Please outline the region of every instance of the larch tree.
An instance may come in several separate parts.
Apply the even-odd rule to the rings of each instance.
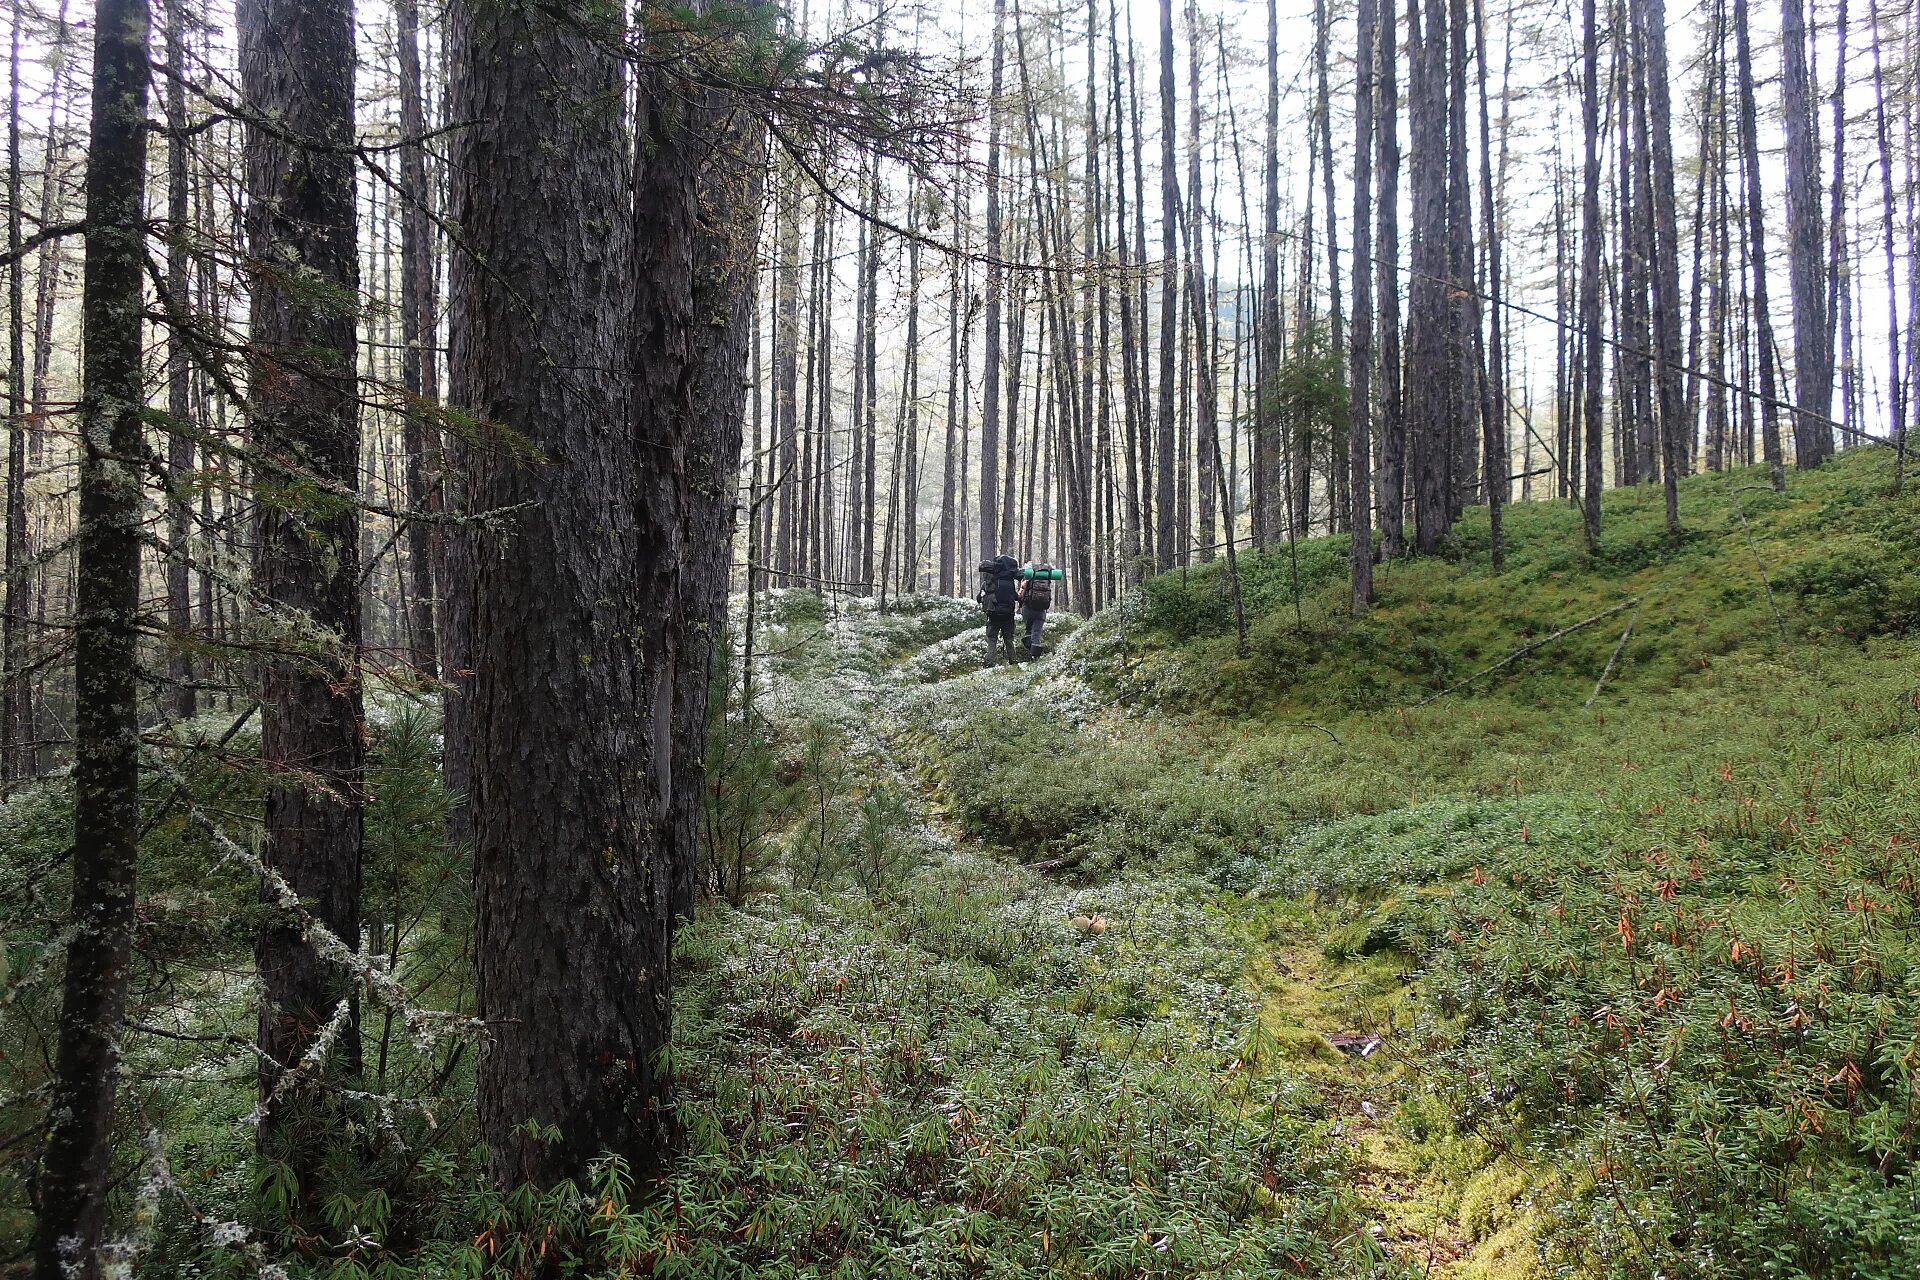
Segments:
[[[1832,454],[1834,445],[1830,418],[1834,359],[1827,284],[1827,255],[1821,207],[1821,179],[1812,84],[1807,60],[1809,37],[1803,0],[1782,0],[1782,104],[1786,150],[1789,273],[1793,305],[1794,395],[1793,431],[1795,464],[1798,469],[1816,468]]]
[[[33,1258],[35,1280],[93,1280],[102,1273],[101,1249],[112,1179],[112,1133],[131,960],[140,803],[139,710],[137,691],[144,395],[141,360],[150,17],[145,0],[101,0],[95,12],[91,120],[85,175],[86,210],[79,514],[74,625],[75,667],[71,939],[67,945],[49,1127],[40,1160]]]
[[[1178,337],[1179,259],[1177,240],[1180,209],[1176,147],[1176,86],[1174,68],[1173,1],[1160,0],[1159,65],[1160,69],[1162,233],[1160,284],[1159,382],[1155,432],[1155,546],[1157,567],[1163,571],[1183,562],[1187,539],[1177,523],[1176,410],[1176,366]]]
[[[255,470],[253,580],[271,640],[260,677],[261,751],[269,779],[265,808],[263,902],[269,910],[254,946],[263,989],[259,1028],[260,1152],[291,1167],[312,1212],[325,1191],[316,1181],[333,1129],[325,1086],[360,1073],[357,977],[310,936],[317,925],[350,950],[359,948],[365,747],[360,666],[360,431],[356,369],[359,271],[354,172],[354,32],[351,0],[317,0],[289,12],[248,0],[237,9],[242,93],[249,115],[246,140],[247,242],[252,265],[247,436]]]
[[[1373,387],[1372,300],[1372,166],[1377,54],[1376,9],[1374,0],[1360,0],[1357,13],[1352,242],[1352,314],[1349,355],[1350,394],[1348,472],[1351,499],[1350,610],[1356,618],[1366,612],[1373,597],[1373,567],[1371,481],[1371,396]]]
[[[1748,236],[1748,254],[1751,265],[1752,312],[1755,318],[1753,346],[1757,348],[1762,449],[1773,489],[1784,490],[1784,453],[1778,413],[1779,398],[1768,288],[1764,203],[1757,121],[1757,107],[1747,0],[1733,0],[1732,23],[1736,39],[1739,130],[1745,177],[1744,206]]]
[[[477,919],[475,946],[478,1010],[492,1034],[478,1061],[478,1114],[497,1182],[546,1184],[581,1175],[592,1158],[611,1151],[650,1171],[668,1149],[670,1124],[656,1070],[668,1027],[665,933],[673,870],[656,862],[647,834],[658,819],[646,762],[670,757],[671,701],[654,704],[641,638],[651,634],[632,510],[641,484],[640,444],[631,428],[629,308],[635,286],[630,235],[615,233],[631,175],[622,60],[595,36],[599,10],[576,4],[553,9],[461,1],[448,9],[448,118],[473,122],[452,137],[450,215],[465,241],[450,262],[450,402],[471,412],[482,430],[455,450],[464,500],[473,510],[515,509],[508,529],[465,531],[450,541],[448,607],[469,644],[471,676],[448,705],[447,751],[467,757]]]

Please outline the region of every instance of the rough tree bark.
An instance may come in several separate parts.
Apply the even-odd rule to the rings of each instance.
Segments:
[[[144,0],[100,0],[95,12],[91,131],[87,156],[79,527],[75,612],[75,728],[72,938],[68,944],[49,1131],[40,1162],[34,1258],[35,1280],[93,1280],[98,1275],[110,1180],[111,1134],[130,964],[139,812],[139,726],[136,679],[140,557],[142,409],[143,188],[146,162],[149,14]]]
[[[1679,297],[1678,239],[1667,54],[1665,0],[1636,0],[1646,71],[1648,124],[1651,135],[1651,150],[1654,246],[1652,304],[1665,518],[1670,535],[1680,533],[1677,481],[1683,466],[1683,434],[1690,444],[1691,424],[1684,415]]]
[[[317,1211],[323,1191],[315,1182],[333,1132],[322,1090],[329,1077],[358,1075],[360,1047],[355,980],[306,939],[309,917],[351,949],[359,947],[364,747],[358,649],[361,620],[358,487],[361,443],[355,382],[359,284],[354,176],[353,15],[351,0],[316,0],[291,11],[249,0],[237,8],[242,94],[252,116],[246,138],[247,235],[252,266],[248,433],[257,457],[252,584],[278,627],[292,627],[293,643],[266,661],[260,676],[262,759],[270,777],[265,808],[263,857],[303,903],[299,911],[279,907],[262,926],[254,947],[263,989],[259,1031],[262,1156],[287,1161],[300,1181],[302,1212]],[[348,1020],[321,1070],[293,1069],[345,1001]],[[277,906],[277,888],[263,885],[263,903]]]
[[[1758,352],[1762,449],[1774,490],[1784,490],[1783,444],[1778,415],[1778,386],[1768,293],[1765,224],[1756,105],[1747,0],[1732,0],[1738,74],[1740,131],[1745,173],[1745,202],[1748,227],[1748,254],[1752,267],[1753,340]]]
[[[185,490],[194,467],[195,447],[189,428],[192,416],[187,340],[183,334],[169,333],[167,343],[167,474],[174,491],[168,498],[165,571],[167,603],[169,698],[173,715],[186,720],[195,714],[194,665],[186,640],[192,629],[192,588],[188,561],[191,514]],[[167,0],[164,38],[171,75],[167,77],[166,116],[171,133],[168,144],[168,222],[170,233],[166,254],[167,289],[174,307],[183,315],[188,313],[190,262],[187,241],[190,226],[184,43],[185,17],[182,0]]]
[[[1398,218],[1400,163],[1396,69],[1399,38],[1395,0],[1386,0],[1381,4],[1377,45],[1377,116],[1374,125],[1377,137],[1379,242],[1376,249],[1377,337],[1379,371],[1377,504],[1382,558],[1396,558],[1404,552],[1405,418],[1401,392],[1402,380],[1400,333],[1399,228]]]
[[[438,429],[433,416],[439,395],[436,347],[436,290],[432,228],[432,195],[428,180],[423,136],[425,132],[417,0],[396,0],[401,128],[401,301],[402,381],[409,400],[403,431],[407,503],[413,511],[431,511],[440,505],[428,478],[429,462],[437,450]],[[439,675],[439,646],[436,627],[435,541],[430,525],[415,521],[407,530],[411,656],[415,667],[430,678]]]
[[[1600,533],[1600,501],[1603,478],[1602,384],[1604,357],[1601,329],[1600,239],[1602,234],[1600,207],[1600,87],[1598,54],[1599,38],[1596,0],[1584,0],[1582,38],[1582,125],[1585,152],[1583,169],[1579,325],[1583,345],[1582,416],[1585,428],[1585,474],[1581,489],[1584,537],[1590,549],[1597,544]]]
[[[655,1071],[668,1028],[666,947],[672,869],[654,856],[655,772],[670,763],[671,700],[659,701],[648,647],[668,635],[643,555],[657,552],[657,529],[636,530],[633,510],[643,470],[630,414],[632,239],[612,232],[630,195],[622,64],[588,32],[595,12],[574,2],[548,10],[461,0],[448,10],[449,118],[472,122],[452,137],[450,213],[467,242],[449,269],[451,401],[504,431],[455,449],[472,509],[520,508],[507,532],[474,532],[453,540],[447,595],[472,646],[472,675],[448,725],[448,751],[468,758],[477,920],[478,1009],[493,1035],[478,1064],[478,1116],[498,1183],[547,1183],[579,1175],[603,1151],[625,1155],[643,1173],[658,1167],[671,1133]],[[508,445],[507,431],[527,439],[546,459],[538,463]],[[559,1139],[546,1143],[522,1126],[553,1125]],[[692,224],[662,225],[684,245]]]
[[[1175,364],[1178,336],[1179,262],[1177,236],[1180,207],[1176,153],[1176,102],[1172,0],[1160,0],[1160,48],[1162,239],[1160,286],[1160,329],[1158,407],[1156,421],[1155,540],[1156,564],[1161,571],[1171,568],[1185,551],[1185,531],[1177,528],[1175,451],[1176,447]]]
[[[1802,0],[1782,0],[1782,99],[1786,145],[1789,268],[1794,318],[1793,334],[1795,383],[1793,429],[1796,469],[1818,467],[1833,452],[1833,435],[1830,420],[1834,360],[1826,275],[1826,249],[1821,208],[1821,175],[1815,135],[1813,91],[1807,61],[1808,34]]]
[[[1352,314],[1349,357],[1350,407],[1348,468],[1351,499],[1350,608],[1355,618],[1365,613],[1373,597],[1370,439],[1372,378],[1372,170],[1377,32],[1374,0],[1359,0],[1357,12],[1352,279]]]

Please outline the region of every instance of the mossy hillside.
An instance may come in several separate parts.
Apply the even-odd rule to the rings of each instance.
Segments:
[[[1696,477],[1682,485],[1685,538],[1667,538],[1657,491],[1609,493],[1604,539],[1590,555],[1565,504],[1511,508],[1507,572],[1487,563],[1484,513],[1469,512],[1449,557],[1389,565],[1371,618],[1346,619],[1343,538],[1301,544],[1297,622],[1293,555],[1242,558],[1252,610],[1247,657],[1236,657],[1221,565],[1156,578],[1133,607],[1094,619],[1075,647],[1108,655],[1079,672],[1105,708],[1089,726],[1029,709],[996,735],[958,740],[937,771],[963,822],[1000,848],[1096,877],[1126,866],[1180,867],[1206,876],[1268,931],[1250,967],[1274,1035],[1310,1073],[1325,1061],[1310,1038],[1338,1021],[1396,1027],[1404,1107],[1420,1102],[1423,1119],[1388,1126],[1387,1161],[1454,1224],[1461,1274],[1481,1273],[1490,1255],[1623,1274],[1896,1274],[1915,1265],[1914,1030],[1920,1007],[1911,947],[1920,743],[1914,612],[1920,508],[1912,494],[1888,498],[1889,459],[1862,452],[1769,493],[1754,474]],[[1636,596],[1640,603],[1445,696],[1417,705],[1531,642]],[[1274,980],[1276,963],[1312,977]],[[1479,1222],[1504,1202],[1508,1221]]]

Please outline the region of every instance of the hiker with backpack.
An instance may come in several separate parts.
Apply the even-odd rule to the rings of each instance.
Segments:
[[[1014,623],[1018,600],[1018,563],[1013,556],[1003,554],[982,562],[979,567],[980,587],[976,597],[986,615],[987,667],[999,665],[999,654],[1003,648],[1008,663],[1017,661],[1014,646]]]
[[[1025,626],[1023,641],[1028,660],[1036,660],[1046,651],[1041,641],[1046,615],[1051,603],[1054,578],[1058,575],[1050,564],[1029,562],[1019,574],[1019,583],[1016,592]]]

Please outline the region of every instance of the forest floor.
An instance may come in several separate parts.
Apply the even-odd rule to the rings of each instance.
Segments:
[[[1239,639],[1222,564],[1163,574],[1085,622],[1062,614],[1042,663],[983,671],[981,619],[972,603],[922,595],[878,605],[781,590],[759,600],[750,712],[738,669],[715,697],[703,846],[720,898],[681,931],[671,1061],[688,1148],[656,1195],[606,1165],[585,1190],[500,1194],[486,1182],[469,1106],[471,1055],[376,1016],[380,1083],[433,1101],[381,1119],[392,1158],[344,1165],[328,1213],[351,1242],[301,1263],[301,1277],[589,1275],[932,1280],[1189,1277],[1912,1277],[1920,1264],[1920,496],[1890,496],[1891,459],[1860,449],[1772,494],[1756,471],[1689,478],[1674,539],[1654,489],[1609,491],[1597,550],[1565,503],[1510,508],[1504,568],[1493,569],[1486,512],[1467,511],[1444,555],[1382,564],[1374,609],[1349,617],[1343,536],[1239,559],[1248,633]],[[251,1164],[250,958],[249,877],[174,812],[142,848],[152,939],[205,978],[140,991],[141,1024],[195,1034],[150,1037],[129,1060],[186,1202],[154,1230],[150,1274],[254,1275],[222,1221],[252,1217],[278,1184]],[[470,887],[449,849],[432,710],[393,700],[372,717],[369,917],[416,922],[393,950],[409,988],[440,1009],[470,1009]],[[0,805],[1,877],[57,860],[71,825],[54,788]],[[258,780],[210,768],[194,794],[222,815],[256,807]],[[9,1028],[8,1053],[53,1024],[44,999]],[[25,1184],[0,1163],[0,1194]]]
[[[850,1185],[863,1243],[819,1237],[782,1260],[842,1258],[922,1276],[975,1246],[1004,1274],[1903,1275],[1920,1251],[1920,955],[1912,926],[1920,895],[1920,501],[1887,497],[1890,458],[1856,453],[1774,495],[1755,473],[1693,478],[1683,488],[1681,539],[1666,535],[1656,490],[1610,492],[1600,550],[1588,553],[1564,504],[1511,508],[1505,570],[1491,569],[1484,511],[1467,513],[1449,556],[1386,565],[1372,616],[1346,618],[1344,538],[1304,542],[1295,556],[1241,559],[1250,635],[1237,644],[1220,564],[1169,575],[1067,635],[1040,665],[981,672],[978,619],[964,602],[910,599],[886,613],[786,592],[772,602],[765,712],[815,792],[767,842],[766,888],[695,930],[685,1015],[693,1084],[753,1062],[790,1080],[884,1079],[827,1099],[794,1084],[807,1150],[840,1156],[793,1186],[793,1218]],[[786,992],[774,1008],[730,1009],[720,995],[769,978]],[[737,1151],[748,1132],[737,1100],[714,1094],[712,1116]],[[922,1155],[870,1138],[919,1131]],[[944,1116],[943,1156],[920,1124]],[[879,1068],[899,1052],[932,1068]]]

